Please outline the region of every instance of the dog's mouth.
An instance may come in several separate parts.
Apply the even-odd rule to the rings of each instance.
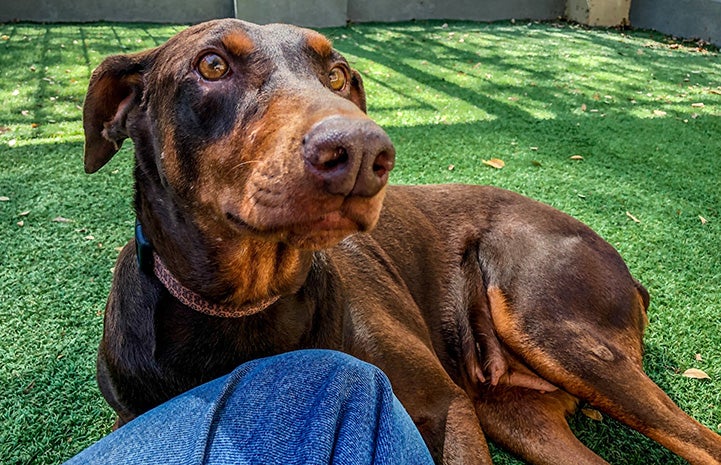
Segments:
[[[225,216],[235,229],[243,233],[287,243],[292,246],[302,249],[316,250],[331,247],[350,235],[372,229],[377,221],[380,209],[380,201],[368,205],[368,200],[362,201],[362,205],[348,198],[339,209],[317,215],[313,217],[285,221],[279,224],[257,225],[243,219],[239,214],[229,211],[225,211]]]

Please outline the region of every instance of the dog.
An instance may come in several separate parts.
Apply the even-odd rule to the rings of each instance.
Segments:
[[[496,187],[464,185],[388,186],[388,177],[395,164],[395,149],[388,135],[366,115],[366,99],[360,74],[318,32],[286,25],[259,25],[228,19],[203,23],[184,30],[157,48],[135,54],[107,57],[92,74],[84,106],[85,170],[91,174],[107,163],[127,138],[134,142],[136,234],[119,255],[104,318],[104,333],[98,350],[97,377],[101,392],[118,415],[117,427],[174,396],[228,372],[244,361],[302,348],[325,348],[343,351],[382,368],[438,464],[491,464],[486,435],[530,464],[606,464],[571,433],[566,418],[583,401],[644,434],[696,465],[721,464],[721,437],[683,413],[642,371],[642,341],[650,295],[632,276],[618,252],[584,224],[544,204]]]

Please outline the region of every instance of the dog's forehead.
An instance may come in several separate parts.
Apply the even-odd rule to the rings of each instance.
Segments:
[[[326,37],[316,31],[286,24],[277,24],[259,25],[235,19],[228,19],[208,22],[189,28],[170,39],[165,47],[177,53],[188,54],[189,48],[200,50],[210,47],[221,47],[236,55],[246,55],[254,52],[272,55],[282,54],[287,51],[309,50],[322,57],[330,57],[333,53],[332,43]]]

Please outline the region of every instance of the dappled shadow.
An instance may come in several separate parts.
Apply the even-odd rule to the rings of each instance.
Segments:
[[[0,44],[0,92],[11,96],[16,90],[21,93],[4,102],[5,108],[2,124],[16,124],[37,125],[35,133],[41,137],[51,135],[43,131],[45,123],[76,123],[80,118],[80,110],[88,80],[94,68],[108,55],[131,52],[159,45],[186,26],[151,25],[137,24],[120,26],[112,24],[44,25],[19,23],[2,25],[2,33],[5,38]]]

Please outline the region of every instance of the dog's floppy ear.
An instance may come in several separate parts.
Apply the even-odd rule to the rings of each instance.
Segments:
[[[86,173],[93,173],[105,165],[120,148],[123,142],[128,136],[126,121],[128,113],[141,102],[143,90],[143,72],[149,64],[153,50],[131,55],[118,55],[108,57],[96,68],[91,77],[83,108],[83,125],[85,137],[84,164]]]
[[[350,100],[353,102],[365,113],[367,112],[366,103],[366,98],[362,78],[359,72],[354,69],[351,70],[350,91]]]

